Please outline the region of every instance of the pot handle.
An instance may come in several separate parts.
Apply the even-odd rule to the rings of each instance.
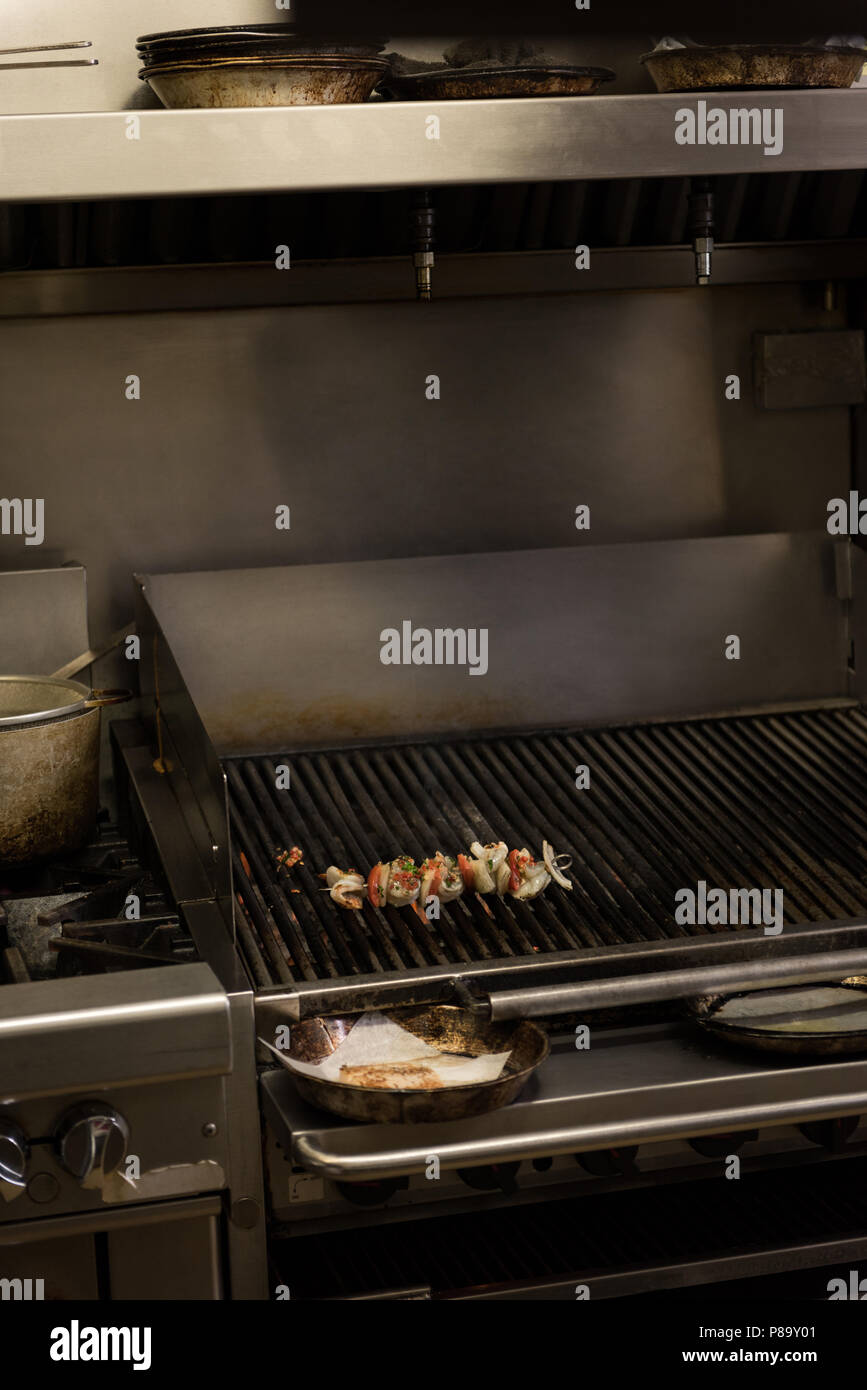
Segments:
[[[125,702],[133,698],[133,692],[127,689],[115,688],[109,689],[93,690],[89,699],[85,701],[85,708],[90,709]]]

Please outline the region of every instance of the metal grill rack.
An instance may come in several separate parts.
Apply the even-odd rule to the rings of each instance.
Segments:
[[[711,887],[782,888],[786,924],[849,919],[867,914],[867,714],[860,706],[722,719],[238,759],[227,761],[239,942],[256,985],[265,986],[509,958],[738,930],[728,926],[681,925],[675,922],[675,892],[703,880]],[[418,859],[437,850],[464,853],[471,840],[499,840],[540,853],[542,838],[573,857],[571,894],[553,884],[533,903],[466,894],[431,923],[409,909],[342,911],[328,898],[317,875],[332,863],[366,872],[376,862],[406,852]],[[278,856],[297,843],[305,860],[287,872],[278,868]],[[276,790],[275,766],[290,765],[291,789]],[[590,789],[576,791],[575,771],[582,763],[590,767]]]
[[[575,1283],[588,1282],[592,1299],[792,1270],[816,1270],[808,1297],[827,1298],[827,1275],[819,1267],[861,1255],[867,1250],[867,1197],[864,1186],[865,1160],[861,1158],[786,1173],[746,1174],[741,1181],[726,1183],[722,1197],[716,1184],[701,1182],[654,1188],[652,1202],[645,1191],[612,1193],[512,1208],[507,1222],[497,1210],[284,1240],[276,1248],[277,1263],[285,1258],[292,1297],[317,1299],[379,1294],[404,1289],[429,1290],[434,1297],[531,1296],[575,1298]]]

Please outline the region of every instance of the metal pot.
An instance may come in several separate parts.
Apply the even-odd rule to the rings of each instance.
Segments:
[[[78,682],[53,677],[0,675],[0,867],[19,865],[84,845],[92,832],[98,807],[100,707],[130,699],[127,690],[91,690]]]

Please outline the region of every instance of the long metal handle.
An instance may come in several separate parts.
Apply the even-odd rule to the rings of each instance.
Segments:
[[[114,688],[112,689],[93,690],[89,699],[85,701],[85,708],[91,709],[113,704],[126,702],[132,698],[133,692],[128,689]]]
[[[13,55],[29,53],[55,51],[88,47],[92,47],[92,41],[73,41],[44,45],[30,46],[11,48],[0,48],[0,56]]]
[[[107,638],[104,643],[81,654],[60,668],[51,673],[51,679],[69,679],[86,667],[104,656],[118,646],[126,637],[134,632],[136,623],[130,622]]]
[[[0,70],[13,70],[92,66],[98,65],[98,60],[94,58],[77,58],[73,59],[40,59],[30,62],[0,62]],[[92,46],[92,41],[71,41],[71,42],[0,49],[0,56],[29,54],[87,48]]]
[[[825,952],[780,959],[749,961],[723,966],[709,966],[519,990],[492,993],[474,1002],[484,1007],[492,1021],[579,1012],[688,998],[742,990],[757,990],[840,979],[867,971],[867,949]]]

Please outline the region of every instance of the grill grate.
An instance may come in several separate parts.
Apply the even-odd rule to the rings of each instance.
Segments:
[[[863,1237],[867,1232],[864,1158],[791,1171],[749,1175],[743,1182],[726,1183],[722,1200],[716,1183],[703,1182],[611,1193],[461,1215],[289,1239],[276,1243],[275,1256],[295,1298],[337,1298],[412,1286],[430,1287],[435,1297],[524,1281],[587,1280],[617,1271],[695,1261]],[[776,1256],[777,1269],[802,1267],[806,1262],[796,1254]],[[816,1278],[812,1297],[826,1297],[826,1275]]]
[[[228,760],[227,764],[239,941],[256,984],[289,984],[436,965],[468,963],[733,930],[737,927],[677,924],[674,892],[706,880],[709,887],[783,889],[787,924],[867,915],[867,711],[847,708],[663,724]],[[465,851],[472,840],[499,840],[540,853],[542,838],[573,857],[571,894],[553,884],[533,904],[465,895],[429,923],[409,909],[337,909],[316,876],[332,863],[366,872],[378,859]],[[304,849],[304,863],[278,871],[278,854],[295,843]],[[291,790],[276,790],[275,767],[283,762],[291,767]],[[575,769],[584,763],[590,768],[591,788],[575,790]]]

